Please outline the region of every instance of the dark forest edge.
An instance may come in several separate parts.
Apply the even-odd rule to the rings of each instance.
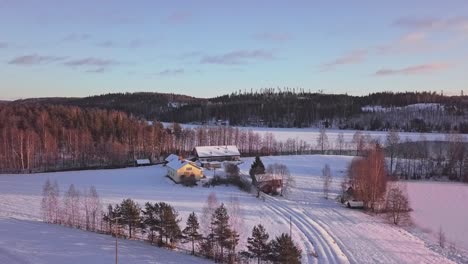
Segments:
[[[384,92],[371,94],[363,96],[352,96],[345,94],[325,94],[321,92],[312,92],[297,88],[267,88],[256,91],[239,91],[226,95],[207,99],[175,94],[142,92],[138,93],[121,93],[107,94],[82,98],[41,98],[20,100],[8,103],[16,105],[26,105],[31,104],[75,106],[85,108],[95,108],[121,111],[142,119],[166,122],[208,124],[217,122],[228,123],[233,126],[296,127],[317,127],[364,130],[383,131],[393,129],[409,132],[448,132],[453,130],[468,133],[467,111],[468,107],[468,96],[447,96],[433,92],[406,92],[402,93]]]

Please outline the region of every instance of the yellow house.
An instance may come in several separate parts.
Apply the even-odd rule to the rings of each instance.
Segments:
[[[186,177],[194,177],[196,181],[197,180],[204,178],[203,169],[199,167],[193,162],[185,160],[183,160],[175,159],[167,164],[166,166],[167,168],[168,176],[172,178],[176,183],[180,183]]]

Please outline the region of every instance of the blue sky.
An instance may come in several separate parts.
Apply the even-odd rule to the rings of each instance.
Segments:
[[[130,1],[104,0],[96,1],[0,0],[0,99],[58,96],[84,96],[114,92],[128,92],[145,91],[182,93],[202,97],[209,97],[237,91],[273,87],[300,87],[306,90],[359,95],[382,91],[443,91],[447,94],[459,94],[461,90],[468,91],[468,2],[462,0],[442,1],[419,0],[409,1],[261,1]]]

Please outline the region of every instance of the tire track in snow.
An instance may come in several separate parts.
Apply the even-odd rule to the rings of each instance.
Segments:
[[[288,216],[293,216],[292,220],[296,227],[306,236],[309,241],[318,252],[318,260],[327,263],[350,263],[347,257],[343,252],[332,236],[322,227],[311,218],[302,213],[292,209],[271,197],[267,197],[267,199],[272,205],[268,206],[273,210],[279,212],[284,218],[288,219]],[[313,252],[309,249],[309,254]]]
[[[293,221],[294,227],[295,225],[298,230],[301,237],[300,243],[301,242],[303,246],[303,250],[307,251],[303,255],[303,261],[304,259],[306,263],[315,263],[314,258],[311,258],[315,252],[315,248],[310,237],[307,236],[307,234],[301,231],[301,228],[299,228],[297,223]],[[267,203],[265,203],[265,206],[271,211],[278,215],[286,224],[289,220],[289,219],[286,215]]]

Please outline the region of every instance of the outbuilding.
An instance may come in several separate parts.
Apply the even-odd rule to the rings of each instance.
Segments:
[[[236,162],[240,161],[240,153],[237,146],[231,145],[225,146],[201,146],[195,147],[194,152],[195,157],[200,163],[204,167],[208,167],[212,164],[216,164],[227,161],[232,162]]]
[[[136,167],[143,166],[147,166],[151,165],[151,161],[148,159],[136,159],[134,163]]]

